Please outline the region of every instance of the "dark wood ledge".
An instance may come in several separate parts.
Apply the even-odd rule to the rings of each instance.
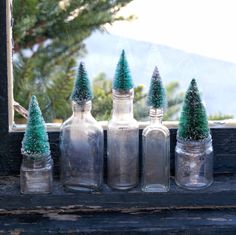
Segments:
[[[216,175],[214,184],[207,189],[196,191],[190,191],[177,187],[171,179],[171,188],[169,192],[165,193],[142,193],[139,187],[128,192],[113,191],[105,185],[104,186],[101,192],[93,193],[83,193],[65,192],[57,179],[54,182],[54,186],[53,193],[48,195],[21,195],[19,189],[19,177],[10,176],[8,177],[0,177],[0,214],[10,210],[18,210],[25,211],[25,213],[30,210],[53,209],[70,209],[82,211],[131,211],[165,209],[189,209],[193,208],[197,209],[202,208],[236,208],[236,175]]]
[[[222,210],[164,210],[148,212],[138,212],[134,213],[126,212],[98,212],[94,213],[84,212],[73,212],[65,210],[61,210],[60,212],[37,213],[25,214],[6,214],[0,217],[0,234],[18,234],[36,234],[40,235],[49,234],[110,234],[114,235],[119,234],[135,234],[176,235],[226,235],[235,235],[236,227],[236,211],[231,209],[226,209]]]
[[[113,191],[105,185],[100,193],[79,193],[65,192],[56,178],[54,185],[53,193],[48,195],[22,195],[19,191],[19,177],[15,176],[0,177],[0,234],[96,234],[163,234],[180,235],[185,234],[230,235],[236,234],[236,175],[216,175],[214,184],[206,189],[198,191],[190,191],[179,188],[171,179],[171,190],[167,193],[142,193],[139,188],[134,189],[128,192]]]

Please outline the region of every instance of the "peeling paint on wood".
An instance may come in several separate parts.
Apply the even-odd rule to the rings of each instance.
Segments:
[[[163,210],[149,214],[148,213],[140,214],[127,214],[110,212],[88,213],[77,213],[70,212],[43,214],[42,215],[36,214],[24,215],[26,214],[16,215],[5,215],[4,217],[0,217],[0,234],[83,234],[145,234],[160,234],[183,235],[181,234],[194,235],[205,234],[209,235],[228,234],[232,235],[236,233],[236,210],[222,210]]]

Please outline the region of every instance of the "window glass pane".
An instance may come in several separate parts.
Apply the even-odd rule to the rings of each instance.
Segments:
[[[236,48],[234,44],[236,40],[233,28],[236,17],[234,10],[234,0],[225,1],[221,0],[180,0],[176,1],[168,0],[142,0],[124,1],[124,6],[117,1],[78,1],[68,0],[38,1],[30,0],[23,3],[19,0],[14,0],[13,5],[14,25],[13,29],[14,41],[14,100],[19,103],[18,110],[23,106],[27,108],[31,94],[37,95],[42,111],[47,122],[61,122],[71,115],[70,101],[69,99],[76,73],[76,67],[79,61],[84,61],[94,89],[93,114],[99,120],[109,120],[112,106],[111,83],[121,50],[125,49],[135,86],[135,97],[134,112],[136,119],[144,121],[148,119],[148,109],[146,105],[146,95],[154,66],[158,67],[167,91],[169,108],[165,115],[165,120],[177,120],[179,115],[184,92],[192,78],[196,78],[210,119],[226,119],[233,118],[236,114],[236,108],[232,101],[234,97],[236,69]],[[25,118],[15,111],[15,123],[25,123]],[[133,14],[133,20],[125,20],[113,23],[120,16],[127,18]]]

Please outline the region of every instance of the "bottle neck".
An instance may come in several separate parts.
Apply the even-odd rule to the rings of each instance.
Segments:
[[[134,92],[132,88],[131,90],[124,92],[113,90],[113,107],[112,118],[122,120],[133,119],[133,104]]]
[[[87,116],[87,115],[91,115],[92,104],[91,101],[88,101],[84,103],[79,104],[73,101],[72,102],[72,106],[73,116],[83,118]]]
[[[150,124],[153,125],[161,125],[162,123],[163,113],[163,109],[161,109],[151,108],[149,113],[150,119]]]

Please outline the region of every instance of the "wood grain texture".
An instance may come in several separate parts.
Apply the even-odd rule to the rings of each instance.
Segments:
[[[172,179],[170,191],[166,193],[142,193],[139,187],[136,188],[127,192],[117,191],[110,189],[105,183],[101,191],[102,192],[91,193],[65,192],[56,178],[54,181],[54,185],[52,194],[46,195],[24,195],[20,194],[19,183],[19,177],[0,177],[0,215],[7,210],[14,210],[21,209],[25,213],[30,210],[53,209],[69,209],[91,211],[117,211],[124,212],[128,210],[135,212],[145,210],[168,209],[174,209],[193,208],[197,209],[202,208],[236,208],[236,176],[226,176],[224,175],[215,177],[215,181],[213,185],[206,189],[198,191],[191,191],[182,189],[176,186]]]
[[[0,234],[40,234],[110,234],[133,234],[178,235],[197,235],[201,234],[214,235],[235,235],[236,229],[236,215],[235,210],[226,210],[190,210],[154,211],[151,213],[147,212],[133,213],[96,212],[98,213],[62,211],[55,213],[52,212],[40,214],[35,213],[29,214],[10,214],[6,213],[3,217],[0,217]]]

